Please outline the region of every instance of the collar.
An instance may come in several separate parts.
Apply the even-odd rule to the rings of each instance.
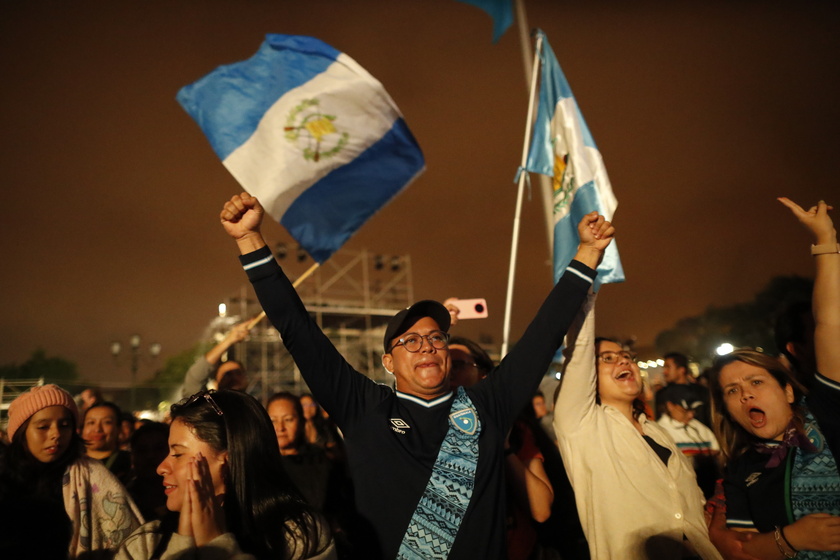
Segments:
[[[454,393],[451,391],[440,397],[430,400],[426,400],[419,397],[398,391],[395,391],[396,396],[427,408],[432,408],[451,399]]]

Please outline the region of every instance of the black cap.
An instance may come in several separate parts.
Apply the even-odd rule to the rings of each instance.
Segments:
[[[425,317],[429,317],[436,321],[441,331],[447,332],[450,326],[451,318],[449,311],[439,302],[432,300],[422,300],[399,312],[389,321],[386,329],[383,342],[384,352],[389,353],[391,349],[391,340],[406,332],[412,325],[420,319]]]
[[[678,405],[688,410],[693,410],[702,405],[702,401],[696,399],[696,394],[689,385],[683,384],[670,384],[662,389],[664,401]]]

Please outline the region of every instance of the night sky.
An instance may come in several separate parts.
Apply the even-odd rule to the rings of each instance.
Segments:
[[[22,362],[38,347],[76,362],[87,380],[128,379],[127,362],[115,365],[109,353],[110,340],[127,341],[132,332],[163,345],[162,359],[195,344],[223,300],[237,294],[245,281],[235,246],[217,223],[222,202],[241,189],[214,154],[200,130],[174,100],[177,90],[221,65],[251,57],[267,33],[314,35],[348,54],[382,82],[403,113],[426,155],[427,173],[365,225],[346,247],[375,253],[412,255],[415,298],[486,297],[492,318],[456,327],[467,336],[489,335],[500,343],[516,186],[512,181],[520,161],[528,95],[516,26],[492,45],[490,18],[476,8],[451,0],[375,0],[333,1],[225,0],[41,2],[0,2],[0,112],[3,203],[1,363]],[[619,205],[615,220],[627,282],[604,287],[598,303],[599,333],[638,339],[640,347],[651,346],[658,332],[711,306],[747,301],[776,274],[813,274],[807,234],[774,198],[785,195],[807,206],[822,198],[840,205],[835,168],[840,150],[840,9],[832,2],[613,2],[525,0],[529,26],[546,31],[605,161]],[[524,209],[515,290],[512,339],[520,334],[552,284],[541,199],[536,189]],[[280,225],[265,228],[270,241],[291,241]],[[152,374],[153,365],[143,364],[140,377]]]

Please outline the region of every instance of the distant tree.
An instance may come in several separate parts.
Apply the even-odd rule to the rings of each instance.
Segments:
[[[7,364],[0,367],[0,378],[11,379],[35,379],[43,377],[46,383],[54,383],[61,384],[75,381],[78,377],[78,369],[75,363],[60,357],[48,357],[43,349],[35,350],[27,361],[19,365],[15,364]]]
[[[791,303],[810,299],[813,288],[813,280],[797,276],[778,276],[771,279],[764,289],[759,292],[751,302],[724,307],[711,306],[701,315],[680,319],[673,328],[660,332],[654,343],[659,353],[676,352],[684,353],[703,367],[710,365],[717,347],[726,341],[736,347],[744,346],[762,349],[765,353],[778,354],[774,341],[774,327],[776,316]]]
[[[168,358],[162,368],[157,371],[152,379],[145,383],[146,386],[168,386],[177,385],[183,383],[186,372],[196,359],[201,353],[206,344],[198,343],[192,347],[184,350],[177,354]]]

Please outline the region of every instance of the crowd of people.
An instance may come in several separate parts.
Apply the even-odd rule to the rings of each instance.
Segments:
[[[314,322],[261,236],[262,208],[258,200],[244,192],[224,203],[221,223],[240,249],[240,260],[270,321],[278,330],[312,394],[276,393],[263,404],[246,393],[248,375],[241,363],[224,359],[227,350],[247,337],[250,321],[237,326],[188,370],[183,400],[172,406],[167,423],[139,422],[91,388],[79,401],[55,384],[35,387],[15,399],[9,409],[8,442],[0,447],[0,557],[9,558],[391,559],[717,559],[840,558],[840,297],[840,245],[825,202],[806,210],[786,198],[779,199],[813,236],[815,279],[812,305],[782,314],[776,328],[780,357],[742,348],[716,359],[704,386],[690,374],[688,357],[675,352],[665,356],[664,385],[654,393],[646,386],[631,349],[618,340],[596,337],[594,280],[598,263],[616,233],[610,222],[592,212],[577,226],[581,241],[577,253],[512,351],[497,363],[474,341],[449,334],[458,321],[457,309],[429,299],[417,302],[390,318],[383,339],[382,366],[394,377],[392,386],[376,384],[348,364]],[[537,387],[565,339],[564,368],[552,405]]]

